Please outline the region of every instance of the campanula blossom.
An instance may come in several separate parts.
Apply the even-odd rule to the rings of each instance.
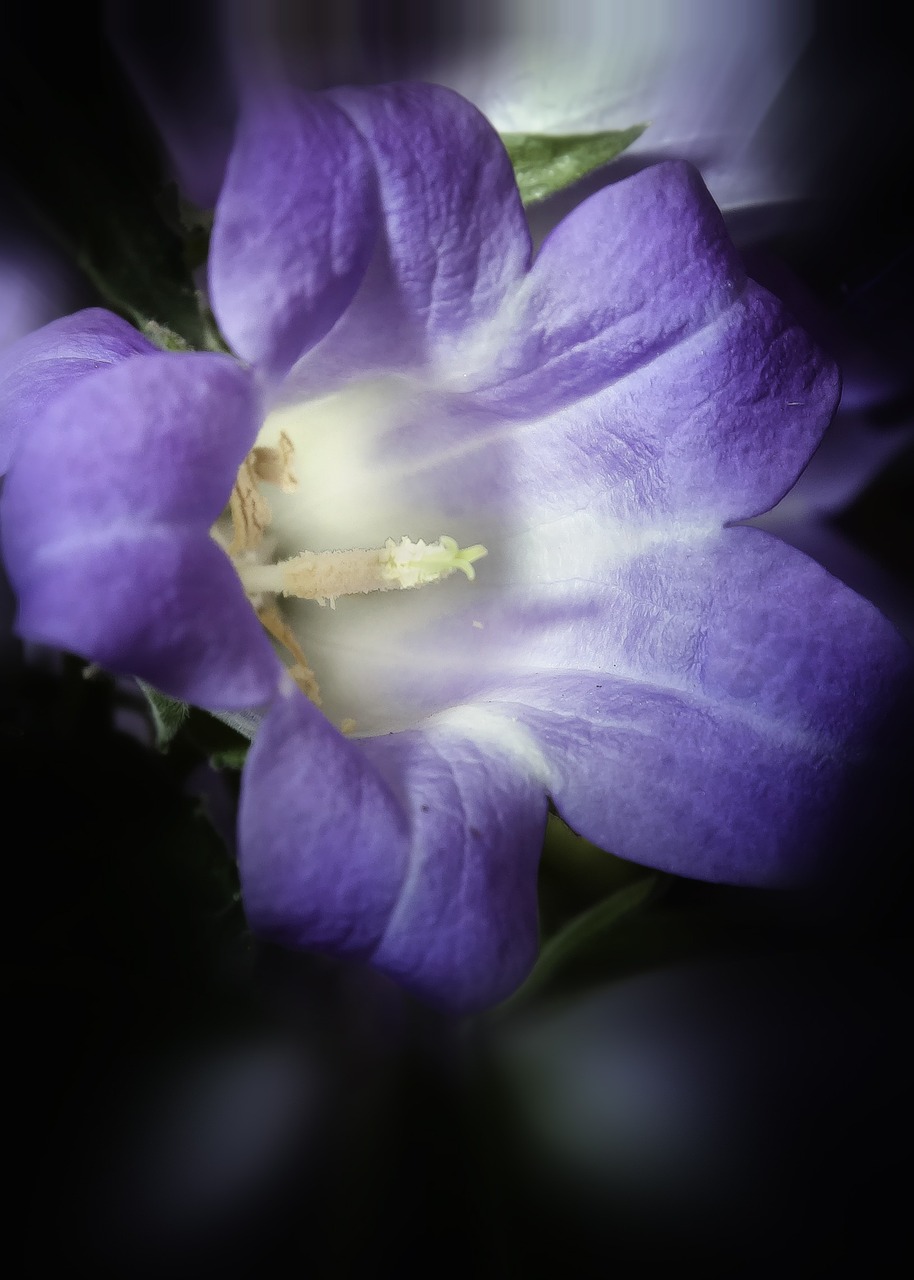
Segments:
[[[699,879],[774,885],[804,874],[829,840],[841,799],[907,664],[906,649],[874,608],[769,533],[735,524],[773,507],[796,479],[828,423],[838,396],[837,370],[778,301],[748,278],[698,173],[686,163],[665,162],[591,195],[550,234],[535,259],[510,164],[499,138],[473,106],[441,87],[400,85],[314,94],[275,91],[252,100],[242,119],[216,210],[208,269],[210,304],[232,353],[159,351],[116,315],[93,309],[51,324],[14,350],[3,373],[3,431],[17,437],[2,503],[4,551],[25,637],[65,648],[212,711],[250,716],[258,725],[242,778],[238,865],[251,928],[281,943],[358,957],[450,1009],[477,1008],[505,996],[528,972],[537,951],[536,871],[549,800],[573,829],[622,857]]]

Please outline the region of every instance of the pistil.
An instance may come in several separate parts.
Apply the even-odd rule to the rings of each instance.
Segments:
[[[388,538],[383,548],[317,552],[306,551],[276,564],[238,564],[238,572],[249,595],[269,593],[332,604],[339,596],[413,588],[442,579],[459,570],[472,580],[475,576],[474,563],[486,554],[486,548],[480,545],[461,550],[453,538],[443,535],[438,540],[429,544],[404,537],[398,542]]]

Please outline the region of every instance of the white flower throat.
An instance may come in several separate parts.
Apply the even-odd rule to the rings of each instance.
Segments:
[[[461,549],[455,539],[445,534],[432,541],[388,538],[382,547],[315,551],[305,549],[290,557],[275,560],[276,540],[270,532],[273,515],[268,493],[271,486],[288,495],[298,490],[294,447],[288,435],[282,430],[276,446],[255,446],[241,464],[226,512],[214,528],[212,534],[229,555],[261,623],[290,659],[286,666],[298,686],[318,705],[322,704],[318,680],[293,629],[282,614],[280,598],[294,598],[333,608],[340,596],[413,589],[440,581],[459,571],[472,581],[475,577],[474,564],[488,553],[482,544]],[[343,731],[353,731],[355,722],[349,719],[342,722]]]

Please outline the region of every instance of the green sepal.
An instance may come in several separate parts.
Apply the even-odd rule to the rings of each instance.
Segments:
[[[140,328],[145,337],[152,343],[163,350],[174,352],[185,352],[191,349],[188,342],[181,336],[165,325],[155,320],[147,319],[141,323]]]
[[[648,127],[645,123],[626,129],[575,135],[559,135],[507,133],[501,135],[515,171],[516,180],[524,205],[540,202],[571,185],[595,170],[607,164],[635,142]]]
[[[135,317],[141,331],[147,339],[162,350],[172,352],[186,352],[194,349],[186,339],[169,327],[155,320]],[[199,349],[221,353],[230,353],[230,349],[223,339],[213,315],[201,300],[200,313],[200,327],[197,340]]]
[[[157,747],[164,752],[170,747],[179,731],[183,730],[187,743],[192,749],[208,760],[214,768],[241,770],[251,743],[245,736],[219,718],[201,709],[163,694],[144,682],[137,681],[146,698],[151,714],[155,731]]]
[[[206,263],[209,253],[209,246],[214,219],[214,212],[194,205],[177,192],[177,228],[184,242],[185,261],[191,271],[195,271]]]
[[[622,887],[570,922],[544,945],[532,977],[536,976],[536,985],[542,985],[599,940],[622,919],[643,906],[661,881],[658,874],[649,874]]]
[[[143,681],[137,681],[147,700],[153,721],[156,737],[156,745],[161,750],[166,750],[187,718],[190,710],[188,704],[164,695]]]

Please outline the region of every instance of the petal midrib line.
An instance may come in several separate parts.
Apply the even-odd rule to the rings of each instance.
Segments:
[[[808,726],[787,723],[728,697],[713,697],[696,687],[679,681],[661,679],[632,668],[555,668],[544,670],[542,666],[525,667],[517,663],[515,670],[521,673],[602,681],[604,688],[614,682],[650,691],[673,695],[683,702],[715,718],[723,714],[776,744],[792,746],[813,758],[845,756],[847,752],[831,737]],[[563,711],[551,701],[548,706],[539,706],[532,702],[503,702],[496,694],[495,698],[482,700],[487,708],[505,707],[540,712],[545,715],[587,724],[597,728],[612,726],[612,720],[591,719],[577,711]],[[619,727],[631,732],[636,727],[630,717],[620,723]]]

